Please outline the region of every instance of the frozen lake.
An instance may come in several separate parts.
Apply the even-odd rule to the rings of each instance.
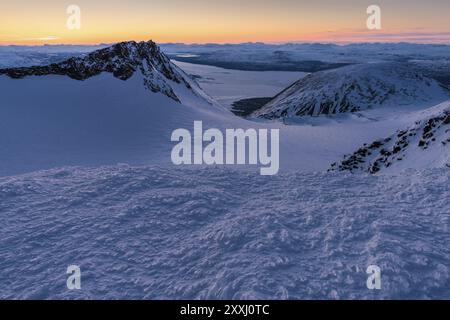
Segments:
[[[172,61],[187,73],[194,76],[204,91],[224,106],[231,107],[232,103],[236,101],[248,98],[261,97],[269,97],[274,96],[296,81],[306,76],[308,73],[300,72],[270,71],[245,71],[225,69],[217,67],[193,64],[172,60]]]

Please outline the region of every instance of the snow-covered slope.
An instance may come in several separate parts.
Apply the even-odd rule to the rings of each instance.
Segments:
[[[138,168],[117,166],[92,169],[66,168],[0,179],[0,298],[57,299],[119,299],[239,299],[307,299],[450,298],[450,237],[448,215],[450,211],[450,169],[432,170],[396,175],[354,175],[299,172],[264,178],[258,174],[215,168],[196,170],[167,169],[154,167]],[[382,291],[369,291],[366,286],[368,265],[378,265],[382,271]],[[66,289],[67,267],[74,264],[81,267],[81,291],[70,291]]]
[[[334,171],[348,171],[355,172],[362,171],[372,173],[376,173],[380,171],[396,171],[407,168],[416,168],[420,169],[438,167],[450,167],[450,100],[433,108],[428,109],[422,112],[417,115],[413,125],[398,131],[389,137],[366,144],[351,155],[347,155],[342,162],[333,164],[331,170]]]
[[[171,146],[170,138],[172,131],[178,128],[191,128],[194,120],[202,120],[213,123],[222,123],[229,113],[214,102],[180,69],[169,61],[152,42],[127,42],[94,52],[83,58],[74,58],[59,64],[40,67],[6,69],[1,71],[0,80],[0,176],[66,165],[93,165],[123,162],[139,164],[169,161]]]
[[[310,117],[297,118],[295,125],[287,126],[279,122],[251,121],[239,118],[217,105],[181,70],[166,59],[152,43],[139,43],[131,42],[100,50],[82,58],[75,58],[67,62],[46,67],[9,69],[0,76],[0,176],[11,175],[69,165],[107,165],[121,163],[136,165],[172,165],[170,157],[173,144],[170,140],[172,132],[179,128],[192,129],[194,121],[203,121],[204,127],[222,129],[280,129],[280,170],[326,171],[332,163],[338,161],[364,143],[376,140],[411,124],[408,115],[424,107],[395,106],[395,115],[386,108],[378,108],[356,114],[343,114],[332,118]],[[152,92],[152,86],[168,93]],[[63,74],[46,74],[55,71]],[[92,64],[93,70],[87,67]]]
[[[350,112],[355,112],[372,108],[388,106],[427,105],[437,104],[450,98],[450,91],[439,83],[412,70],[407,64],[393,63],[373,63],[345,67],[333,70],[314,73],[300,80],[279,94],[270,102],[254,113],[255,117],[270,119],[325,115]]]

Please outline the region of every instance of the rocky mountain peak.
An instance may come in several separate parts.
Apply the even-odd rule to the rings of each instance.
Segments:
[[[16,68],[0,69],[0,75],[5,75],[15,79],[19,79],[30,76],[63,75],[76,80],[82,81],[105,72],[112,73],[114,77],[125,81],[132,77],[136,72],[140,72],[143,76],[144,80],[144,85],[153,92],[160,92],[177,101],[180,101],[170,84],[168,80],[172,81],[178,84],[182,84],[192,90],[190,83],[185,74],[173,64],[153,41],[141,42],[130,41],[115,44],[110,47],[94,51],[86,55],[79,57],[74,57],[58,63],[54,63],[46,66],[39,66]]]

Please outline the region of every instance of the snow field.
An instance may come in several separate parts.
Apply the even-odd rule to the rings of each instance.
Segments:
[[[216,168],[192,170],[158,167],[133,167],[120,165],[96,168],[69,167],[0,179],[0,215],[1,219],[0,272],[0,298],[155,299],[265,299],[436,298],[450,298],[450,235],[448,231],[450,210],[449,171],[445,169],[402,172],[396,175],[379,175],[375,176],[294,172],[271,177],[261,177],[258,173]],[[366,287],[366,268],[374,263],[382,268],[382,291],[369,291]],[[75,292],[66,289],[66,268],[74,263],[82,269],[82,290]]]

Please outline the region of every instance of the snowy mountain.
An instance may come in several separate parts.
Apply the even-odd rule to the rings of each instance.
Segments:
[[[351,155],[347,155],[342,162],[333,164],[330,171],[345,171],[356,172],[361,171],[371,173],[383,172],[409,168],[423,169],[437,167],[450,167],[450,100],[438,106],[428,109],[418,115],[423,119],[418,119],[411,126],[385,138],[363,146]]]
[[[330,115],[341,113],[351,113],[373,108],[412,105],[432,105],[450,99],[450,91],[445,87],[436,81],[412,70],[407,64],[393,63],[374,63],[349,66],[333,70],[325,71],[312,74],[298,81],[275,97],[275,98],[253,114],[253,116],[266,119],[287,118],[306,116]]]
[[[127,80],[133,76],[138,71],[143,77],[143,82],[146,87],[153,92],[159,92],[179,102],[181,98],[175,93],[169,80],[175,83],[183,85],[194,92],[198,93],[198,89],[189,78],[164,55],[153,41],[143,42],[136,43],[135,41],[119,43],[107,48],[98,50],[81,57],[74,57],[59,63],[56,63],[45,66],[24,67],[14,68],[0,69],[0,75],[6,75],[14,79],[20,79],[31,76],[64,75],[76,80],[85,80],[98,75],[104,72],[111,73],[115,77],[121,80]]]
[[[85,57],[72,58],[63,62],[46,66],[23,68],[0,69],[0,176],[51,168],[66,165],[88,165],[111,164],[122,162],[137,164],[170,162],[170,152],[172,145],[170,138],[172,131],[178,128],[191,128],[194,120],[200,120],[223,123],[222,118],[229,113],[212,101],[193,80],[166,58],[152,41],[139,43],[127,42],[93,52]]]
[[[448,299],[450,284],[449,220],[450,202],[448,158],[450,145],[450,100],[435,107],[435,101],[448,100],[448,92],[437,83],[398,64],[356,66],[309,76],[317,85],[304,92],[303,99],[311,92],[311,101],[331,100],[328,110],[339,112],[344,97],[359,110],[375,107],[364,111],[327,117],[296,117],[293,126],[277,121],[250,121],[236,116],[212,102],[197,84],[167,59],[152,42],[143,43],[127,42],[48,66],[4,69],[0,75],[0,269],[0,299],[390,299]],[[170,138],[174,129],[192,129],[194,121],[203,121],[204,128],[280,129],[280,174],[264,177],[253,166],[174,166],[170,159],[173,143]],[[67,266],[79,265],[82,273],[82,290],[67,291]],[[382,271],[382,291],[367,290],[368,265],[378,265]],[[372,142],[340,163],[327,173],[329,166],[365,143]],[[376,168],[389,174],[367,175],[347,172],[376,172]],[[238,85],[246,81],[241,73]],[[291,88],[295,97],[297,83]]]

